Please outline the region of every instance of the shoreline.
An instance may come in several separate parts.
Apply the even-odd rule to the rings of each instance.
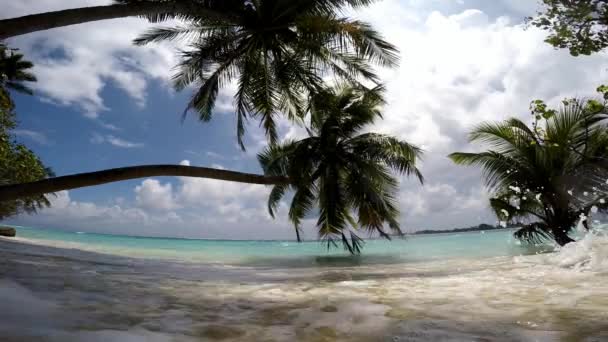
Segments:
[[[43,230],[61,233],[72,234],[94,235],[107,237],[118,238],[150,239],[155,240],[174,240],[197,241],[226,242],[279,242],[298,243],[297,239],[224,239],[202,238],[175,237],[165,236],[148,236],[138,235],[116,234],[78,231],[72,230],[66,230],[57,228],[20,226],[11,224],[1,224],[4,226],[17,229],[17,234],[14,238],[19,238],[18,229],[35,230]],[[405,239],[412,237],[418,237],[428,235],[438,235],[461,234],[480,232],[488,232],[501,231],[515,229],[515,227],[502,227],[491,229],[478,229],[463,231],[445,230],[447,231],[437,230],[430,230],[431,232],[424,230],[404,233],[403,236],[391,236],[391,238],[397,240],[402,238]],[[381,237],[367,237],[364,241],[387,240]],[[313,239],[307,239],[300,242],[320,242],[323,240]]]

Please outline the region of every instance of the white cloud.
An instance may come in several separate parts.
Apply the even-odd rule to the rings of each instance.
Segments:
[[[139,148],[144,146],[144,144],[142,143],[136,143],[132,142],[119,138],[116,137],[112,135],[108,135],[105,140],[112,145],[117,147],[128,148]]]
[[[40,215],[52,219],[64,220],[68,218],[75,220],[81,224],[84,222],[88,222],[92,223],[96,222],[115,223],[137,222],[144,225],[148,220],[148,216],[143,210],[136,208],[124,208],[118,205],[105,206],[90,202],[85,202],[73,201],[70,196],[68,191],[61,191],[54,194],[57,196],[49,196],[51,207],[43,211]]]
[[[97,120],[100,126],[108,130],[113,131],[120,131],[121,129],[115,125],[104,122],[100,120]]]
[[[13,135],[14,134],[18,137],[25,138],[29,139],[39,144],[44,145],[48,145],[50,144],[50,140],[48,138],[45,134],[41,132],[23,129],[16,129],[12,130]]]
[[[502,119],[513,115],[528,119],[527,104],[535,98],[551,99],[593,91],[605,74],[608,62],[603,54],[587,58],[573,58],[565,51],[556,51],[543,42],[544,33],[534,29],[525,30],[522,25],[511,24],[507,18],[502,17],[490,22],[485,14],[478,10],[468,10],[456,15],[446,16],[438,12],[431,13],[421,26],[414,28],[385,25],[377,13],[371,15],[373,21],[380,30],[388,33],[389,40],[396,43],[402,52],[402,63],[398,70],[383,71],[382,76],[387,83],[389,104],[386,109],[385,119],[377,125],[379,129],[408,139],[434,151],[457,147],[452,143],[461,140],[462,131],[481,121]]]
[[[402,53],[401,66],[396,70],[380,70],[388,90],[384,119],[372,129],[391,134],[421,146],[427,151],[421,167],[428,183],[423,187],[413,185],[413,181],[403,182],[401,200],[404,226],[420,228],[443,228],[471,225],[494,219],[489,212],[479,170],[455,166],[446,157],[450,152],[472,149],[465,137],[471,127],[485,120],[502,120],[513,115],[529,122],[531,118],[528,107],[530,101],[539,98],[556,104],[562,97],[589,95],[607,77],[608,61],[603,53],[588,57],[573,58],[564,50],[555,50],[544,42],[545,33],[532,28],[526,30],[523,25],[506,17],[490,18],[482,10],[470,9],[451,15],[446,15],[437,11],[402,22],[396,19],[397,14],[407,10],[407,6],[399,2],[386,0],[358,15],[369,21],[392,42],[398,45]],[[463,208],[449,203],[466,203]]]
[[[206,157],[211,159],[224,160],[222,161],[229,160],[239,160],[240,156],[239,155],[229,156],[223,155],[219,153],[213,152],[214,151],[199,152],[191,150],[185,150],[184,153],[190,155],[194,156],[198,159]]]
[[[264,185],[247,184],[232,182],[228,182],[202,178],[178,177],[180,184],[176,197],[184,206],[193,206],[206,207],[212,210],[218,209],[223,214],[227,214],[229,210],[237,218],[243,218],[243,212],[249,206],[258,204],[266,201],[270,189]],[[191,165],[187,159],[179,163],[182,165]],[[214,165],[215,168],[224,168],[220,165]],[[265,210],[261,216],[266,216]]]
[[[165,211],[175,209],[180,207],[174,202],[172,185],[169,183],[163,185],[157,179],[145,179],[140,186],[135,187],[136,201],[137,205],[145,209]]]
[[[79,107],[87,117],[96,118],[102,112],[108,109],[100,94],[110,81],[132,98],[138,106],[144,107],[146,99],[146,88],[149,81],[154,80],[167,84],[171,69],[176,60],[174,50],[169,44],[160,44],[143,47],[135,47],[130,43],[137,35],[151,26],[144,19],[126,18],[88,23],[28,34],[11,39],[9,43],[22,48],[28,58],[35,63],[34,72],[39,80],[32,85],[38,92],[53,102],[62,105]],[[78,1],[74,0],[52,1],[25,0],[5,2],[0,17],[9,17],[46,11],[94,5],[108,4],[110,1]]]
[[[102,135],[98,133],[94,132],[89,141],[94,144],[100,144],[107,143],[114,146],[122,148],[139,148],[144,147],[144,143],[138,143],[125,140],[121,138],[116,137],[112,135]]]
[[[481,185],[475,186],[465,190],[459,190],[449,184],[437,183],[431,183],[421,187],[402,191],[399,197],[401,205],[403,227],[407,230],[414,230],[437,227],[450,227],[454,228],[465,227],[481,223],[495,223],[494,219],[488,210],[488,197]]]

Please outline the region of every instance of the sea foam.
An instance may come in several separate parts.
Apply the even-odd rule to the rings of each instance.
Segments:
[[[566,245],[562,247],[557,247],[555,252],[545,256],[544,261],[549,264],[573,269],[583,271],[608,272],[608,235],[602,231],[590,231],[577,241]]]

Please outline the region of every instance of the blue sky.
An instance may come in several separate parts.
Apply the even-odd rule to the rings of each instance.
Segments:
[[[556,103],[561,97],[593,95],[594,88],[605,80],[608,63],[603,53],[591,57],[571,58],[566,51],[556,51],[542,42],[545,33],[523,27],[522,19],[536,10],[536,2],[527,0],[461,0],[407,1],[385,0],[353,15],[370,22],[401,50],[402,64],[397,70],[379,70],[388,88],[385,120],[375,125],[372,130],[391,134],[420,145],[427,151],[422,168],[428,182],[423,188],[411,180],[403,179],[400,195],[401,221],[406,231],[469,226],[483,222],[496,222],[487,207],[487,196],[477,170],[454,166],[445,156],[452,151],[476,149],[465,141],[467,129],[482,120],[499,120],[514,115],[529,120],[527,109],[529,101],[540,98]],[[19,48],[36,64],[36,97],[16,95],[20,139],[36,152],[59,175],[137,164],[184,163],[260,173],[254,156],[264,145],[263,135],[255,123],[251,124],[246,138],[248,150],[245,154],[237,148],[230,89],[223,91],[213,121],[203,124],[189,116],[182,124],[181,115],[190,91],[173,92],[168,82],[175,60],[175,46],[169,44],[138,47],[130,45],[131,38],[151,26],[142,19],[121,19],[62,28],[15,38],[8,43]],[[264,187],[185,178],[157,178],[130,181],[60,193],[53,201],[53,208],[31,215],[11,219],[10,223],[72,230],[143,235],[215,238],[293,238],[293,232],[285,216],[285,203],[276,221],[267,216],[265,204],[268,189]],[[0,16],[9,17],[60,9],[108,3],[104,0],[23,0],[6,3]],[[281,137],[298,138],[303,130],[281,121]],[[306,237],[316,238],[309,221]]]

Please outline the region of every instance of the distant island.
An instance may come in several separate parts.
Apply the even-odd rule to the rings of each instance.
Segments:
[[[431,234],[458,233],[462,232],[483,231],[492,230],[507,229],[512,228],[520,226],[516,224],[509,224],[505,227],[500,226],[496,226],[488,224],[479,224],[479,225],[466,228],[459,228],[444,230],[422,230],[410,233],[414,235]]]

